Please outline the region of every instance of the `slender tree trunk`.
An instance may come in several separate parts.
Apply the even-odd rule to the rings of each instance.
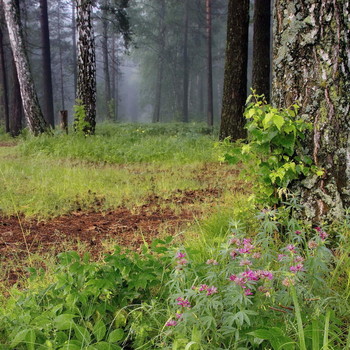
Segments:
[[[76,4],[77,0],[73,0],[72,3],[72,31],[73,57],[73,71],[74,85],[75,97],[77,94],[77,41],[76,34],[77,30],[76,25]]]
[[[188,38],[189,16],[189,0],[184,0],[185,9],[184,22],[184,35],[183,58],[183,110],[182,114],[183,114],[182,118],[183,122],[188,122],[189,120],[188,109],[188,91],[189,79],[189,75],[188,48]]]
[[[159,122],[160,120],[161,103],[162,93],[162,86],[164,66],[164,60],[165,38],[165,10],[166,12],[165,5],[165,0],[160,0],[160,12],[158,30],[159,30],[158,43],[157,71],[156,84],[155,102],[154,107],[153,122]]]
[[[2,102],[4,115],[5,127],[5,132],[8,133],[10,132],[9,119],[9,110],[8,93],[8,89],[7,76],[5,58],[4,46],[3,37],[3,31],[1,27],[0,29],[0,62],[1,80],[2,92]]]
[[[10,42],[16,66],[18,78],[19,81],[24,112],[26,118],[30,129],[33,134],[37,135],[48,130],[49,127],[44,118],[41,110],[30,71],[28,59],[24,43],[22,30],[21,29],[20,17],[18,4],[16,4],[16,0],[3,0],[4,11],[10,39]]]
[[[213,87],[212,64],[212,9],[211,11],[212,5],[212,0],[206,0],[206,21],[207,43],[207,90],[208,94],[207,117],[207,123],[209,127],[213,127]]]
[[[112,34],[112,86],[111,84],[112,91],[112,95],[114,103],[114,120],[117,121],[118,119],[118,105],[119,101],[118,90],[119,65],[118,57],[115,34],[113,32]]]
[[[47,0],[40,0],[40,16],[41,32],[41,36],[43,71],[43,83],[44,105],[44,116],[48,124],[54,129],[55,124],[54,115],[52,82],[51,61],[50,37],[49,30],[49,25],[47,4]]]
[[[350,65],[349,61],[350,43],[350,29],[349,25],[350,11],[350,0],[296,0],[292,2],[285,0],[275,0],[273,80],[273,103],[279,107],[284,108],[296,103],[300,106],[300,114],[313,124],[313,132],[306,136],[305,145],[305,150],[317,166],[324,169],[323,177],[311,176],[297,184],[301,200],[304,205],[304,216],[309,219],[318,222],[328,219],[332,221],[342,215],[344,208],[348,208],[350,204],[350,99]]]
[[[11,116],[9,125],[11,136],[18,136],[22,129],[22,117],[23,113],[22,104],[20,85],[18,78],[17,70],[16,65],[14,60],[12,58],[12,87],[11,112]]]
[[[63,51],[62,44],[61,23],[61,0],[58,0],[58,14],[57,18],[58,36],[59,53],[60,79],[60,88],[61,102],[61,106],[60,110],[65,110],[65,101],[64,84],[63,63]],[[75,82],[74,81],[74,90],[76,86]],[[76,64],[73,65],[76,66]]]
[[[95,50],[94,37],[91,17],[92,5],[92,0],[76,0],[77,6],[77,18],[76,20],[78,32],[78,65],[77,96],[78,102],[84,106],[85,112],[85,121],[89,125],[83,128],[86,134],[94,134],[96,122],[96,69]]]
[[[271,48],[270,42],[271,24],[271,0],[255,0],[254,11],[254,25],[253,48],[253,65],[252,86],[256,93],[260,95],[263,93],[268,103],[270,100],[270,66],[271,56],[270,52]]]
[[[226,54],[224,78],[224,84],[223,101],[220,132],[220,140],[230,136],[232,141],[246,137],[246,132],[244,128],[245,122],[243,115],[246,101],[247,81],[248,37],[249,15],[249,0],[229,0],[228,11],[227,34]]]
[[[111,100],[111,82],[110,75],[109,62],[108,55],[109,57],[108,48],[108,28],[109,30],[108,21],[108,15],[107,11],[108,1],[104,0],[103,4],[102,15],[102,42],[103,64],[104,77],[105,89],[105,102],[107,114],[107,119],[112,119],[110,108]]]

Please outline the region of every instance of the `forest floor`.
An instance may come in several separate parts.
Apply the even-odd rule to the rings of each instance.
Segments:
[[[36,218],[27,218],[22,214],[7,216],[0,216],[0,263],[3,267],[0,277],[0,283],[10,286],[16,283],[20,284],[20,280],[27,275],[26,268],[27,262],[36,257],[55,256],[61,251],[74,250],[90,253],[93,260],[102,259],[105,253],[111,253],[116,245],[139,252],[144,243],[149,244],[153,239],[176,235],[180,241],[185,230],[221,206],[225,205],[227,192],[234,193],[243,193],[247,191],[242,181],[237,180],[238,170],[224,166],[219,169],[216,164],[207,164],[198,170],[196,177],[205,187],[197,189],[178,189],[163,198],[155,193],[147,196],[139,203],[131,208],[122,206],[106,211],[98,196],[94,202],[94,207],[90,209],[80,208],[67,214],[44,220],[40,220]],[[220,187],[220,179],[224,174],[228,177],[235,178],[227,188]],[[45,259],[40,259],[40,267],[45,268]],[[7,147],[13,144],[2,142],[0,147]]]

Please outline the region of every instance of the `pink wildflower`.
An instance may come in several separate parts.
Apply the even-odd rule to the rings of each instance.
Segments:
[[[233,244],[238,246],[241,245],[241,240],[237,238],[234,237],[229,240],[229,244],[232,244],[233,246]]]
[[[201,284],[199,288],[199,291],[208,291],[206,290],[210,287],[209,286],[205,284]]]
[[[186,253],[185,253],[178,251],[180,252],[177,252],[175,257],[178,259],[185,258],[186,257]]]
[[[301,263],[305,261],[305,259],[304,258],[300,256],[296,256],[294,259],[295,262],[297,263]]]
[[[177,319],[181,319],[183,315],[183,313],[176,313],[175,316]]]
[[[247,259],[244,259],[240,261],[239,265],[242,266],[248,266],[252,265],[252,262],[251,261]]]
[[[252,291],[248,288],[244,290],[244,293],[246,296],[253,295]]]
[[[285,260],[283,259],[287,257],[287,255],[283,254],[279,254],[278,257],[278,261],[280,261]]]
[[[260,259],[261,257],[261,253],[257,252],[255,253],[253,253],[252,257],[255,259]]]
[[[282,282],[283,285],[287,287],[289,287],[295,284],[295,281],[293,279],[286,277],[288,278],[285,278]]]
[[[258,281],[259,279],[259,277],[256,271],[250,270],[248,270],[244,272],[240,275],[244,278],[245,278],[250,281]]]
[[[301,235],[302,232],[300,230],[296,230],[295,233],[297,235]]]
[[[291,266],[290,268],[290,271],[294,273],[302,271],[304,271],[303,264],[300,263],[295,266]]]
[[[296,247],[294,245],[290,244],[291,245],[287,245],[286,249],[288,250],[292,253],[296,253],[296,249],[295,251]]]
[[[265,270],[262,270],[258,271],[258,276],[259,274],[260,278],[264,278],[270,280],[274,279],[273,278],[273,276],[272,272]]]
[[[213,294],[219,293],[218,292],[218,291],[217,287],[213,286],[209,287],[208,287],[206,291],[207,291],[207,294],[205,295],[209,296]]]
[[[164,325],[168,327],[175,326],[177,325],[177,321],[175,320],[171,320],[169,321]]]
[[[185,308],[191,308],[191,304],[190,303],[187,299],[184,299],[180,297],[175,300],[178,301],[177,305],[179,305]]]
[[[218,265],[218,262],[214,259],[208,259],[206,262],[206,264],[210,265],[210,264],[214,265]]]
[[[232,251],[231,250],[230,255],[232,258],[233,259],[235,259],[237,256],[238,255],[236,251]]]
[[[314,249],[318,247],[318,243],[315,241],[309,241],[308,244],[309,249]]]

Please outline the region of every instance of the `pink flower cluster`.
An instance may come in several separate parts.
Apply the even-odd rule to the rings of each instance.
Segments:
[[[324,241],[328,238],[329,234],[324,231],[319,227],[316,227],[315,229],[318,233],[320,238],[321,238],[322,241]]]
[[[230,256],[234,259],[241,254],[241,255],[246,254],[252,254],[252,258],[259,259],[262,255],[258,252],[253,253],[253,251],[256,247],[252,244],[252,239],[248,238],[244,238],[242,239],[235,237],[234,237],[229,240],[229,244],[237,246],[236,247],[236,249],[235,249],[230,252]],[[251,265],[251,262],[245,258],[244,263],[242,260],[241,266],[244,266]]]
[[[180,297],[176,299],[177,303],[177,305],[181,305],[179,306],[186,308],[191,308],[191,304],[190,303],[187,299],[184,299]]]
[[[241,273],[237,276],[238,275],[232,275],[228,278],[236,284],[240,286],[244,289],[244,294],[247,295],[253,295],[252,291],[245,285],[248,283],[255,283],[256,281],[263,280],[272,280],[273,276],[272,272],[264,270],[248,270]]]
[[[207,265],[218,265],[218,262],[214,259],[208,259],[206,262]]]
[[[217,287],[213,286],[209,287],[209,286],[205,284],[201,284],[198,290],[201,292],[201,291],[205,291],[207,296],[211,296],[210,295],[218,293],[218,291]]]
[[[181,251],[177,252],[175,256],[177,265],[176,269],[182,269],[182,267],[188,264],[188,260],[184,257],[186,257],[186,253],[180,252]]]

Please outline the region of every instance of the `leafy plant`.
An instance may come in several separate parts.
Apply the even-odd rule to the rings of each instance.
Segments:
[[[74,114],[74,129],[76,133],[82,135],[86,135],[86,130],[89,130],[90,126],[90,124],[86,119],[86,114],[85,105],[81,103],[83,102],[80,100],[76,100],[76,105],[73,106]]]
[[[247,106],[244,115],[247,120],[246,127],[248,134],[247,142],[242,141],[232,145],[228,139],[224,141],[223,147],[225,151],[224,160],[230,163],[244,162],[246,169],[244,175],[254,179],[256,196],[261,203],[268,204],[274,204],[278,202],[283,194],[285,194],[292,181],[314,172],[318,175],[322,175],[322,171],[313,166],[311,158],[305,155],[301,144],[306,132],[311,129],[311,124],[304,121],[298,114],[299,107],[295,103],[291,108],[283,109],[277,109],[266,103],[263,96],[259,96],[254,93],[247,100]]]

